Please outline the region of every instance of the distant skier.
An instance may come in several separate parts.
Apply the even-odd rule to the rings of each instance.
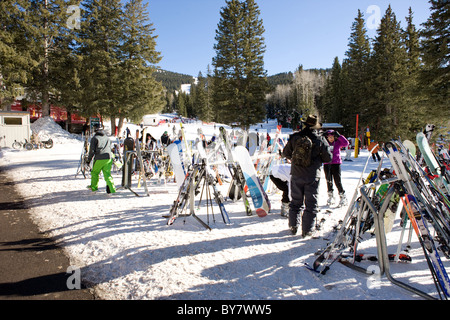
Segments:
[[[160,139],[161,139],[161,143],[163,146],[167,146],[171,143],[170,138],[167,131],[164,131],[164,132]]]

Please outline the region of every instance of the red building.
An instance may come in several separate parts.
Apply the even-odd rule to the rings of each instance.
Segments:
[[[11,105],[11,111],[28,111],[30,114],[30,121],[31,123],[42,117],[42,110],[41,106],[37,105],[30,105],[27,107],[23,107],[20,101],[16,101],[15,103]],[[66,109],[63,107],[59,107],[51,105],[50,108],[50,117],[54,119],[54,121],[66,129],[66,125],[68,121],[68,115]],[[69,131],[78,133],[82,131],[82,127],[86,122],[86,118],[82,117],[75,113],[72,113],[70,122]]]

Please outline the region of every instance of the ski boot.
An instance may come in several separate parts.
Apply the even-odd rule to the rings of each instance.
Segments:
[[[287,203],[282,202],[281,207],[281,216],[284,217],[288,217],[289,213],[289,204],[290,204],[289,202]]]
[[[340,198],[339,207],[346,206],[348,203],[347,199],[344,193],[340,193],[339,196],[340,194]]]
[[[296,235],[298,230],[298,227],[296,226],[293,226],[289,227],[289,228],[292,235]]]
[[[331,191],[328,192],[327,206],[329,206],[333,204],[334,204],[335,201],[334,200],[333,192]]]

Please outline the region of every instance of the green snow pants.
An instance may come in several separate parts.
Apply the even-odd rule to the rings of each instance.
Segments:
[[[98,189],[99,177],[100,172],[102,172],[107,185],[109,187],[110,193],[114,193],[117,191],[116,190],[113,179],[111,175],[111,169],[113,161],[112,159],[106,159],[104,160],[95,160],[92,171],[91,172],[91,184],[90,186],[92,191],[97,191]]]

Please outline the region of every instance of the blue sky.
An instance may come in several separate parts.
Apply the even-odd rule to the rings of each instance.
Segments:
[[[305,68],[330,68],[336,55],[341,63],[345,56],[352,25],[359,9],[363,12],[367,23],[368,35],[373,39],[376,34],[376,21],[383,16],[389,3],[402,27],[406,26],[405,18],[408,14],[409,7],[413,9],[415,26],[418,28],[430,15],[428,0],[338,0],[257,0],[265,30],[266,53],[264,57],[265,65],[268,75],[272,75],[283,72],[295,71],[301,63]],[[214,38],[219,21],[221,8],[225,6],[225,0],[147,0],[149,17],[155,28],[154,35],[157,35],[157,49],[163,57],[159,65],[163,69],[195,76],[200,72],[205,73],[215,54],[213,47],[216,42]]]

